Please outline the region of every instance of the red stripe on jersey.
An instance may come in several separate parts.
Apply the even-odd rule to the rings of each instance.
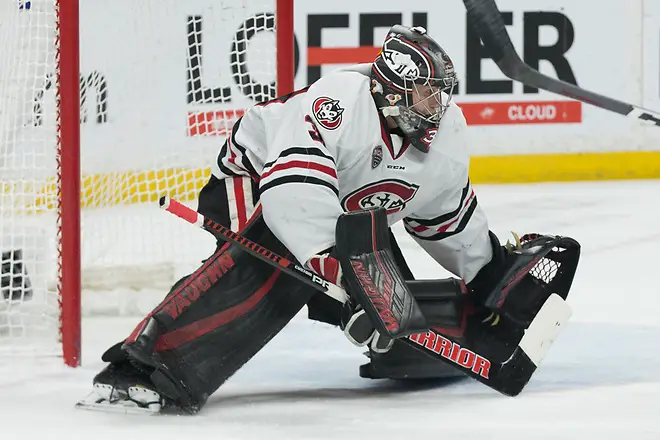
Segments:
[[[418,232],[423,232],[429,229],[429,228],[423,225],[421,225],[413,227],[408,224],[408,227],[414,231],[420,233]]]
[[[393,160],[400,158],[403,154],[407,150],[410,143],[406,138],[403,138],[401,147],[398,153],[399,154],[395,154],[394,149],[391,138],[388,125],[387,124],[387,120],[379,112],[379,117],[381,128],[381,137],[387,148]]]
[[[335,179],[337,179],[336,171],[334,168],[316,163],[307,161],[294,160],[289,162],[284,163],[275,165],[269,170],[261,175],[261,179],[265,178],[277,171],[281,171],[287,169],[294,168],[313,169],[321,172],[326,174]]]
[[[467,199],[462,209],[459,213],[454,219],[454,220],[447,224],[438,228],[436,232],[445,232],[454,224],[460,219],[467,208],[470,204],[471,200],[473,199],[475,195],[474,191],[473,189],[470,195]]]
[[[394,159],[395,160],[402,156],[408,148],[410,144],[410,143],[407,138],[403,138],[402,145],[399,152]]]
[[[242,168],[244,167],[237,165],[236,160],[237,155],[232,147],[232,143],[229,139],[227,142],[228,149],[230,154],[228,161],[233,165],[240,169],[244,169]]]
[[[236,204],[237,215],[238,223],[238,230],[242,230],[244,228],[247,221],[247,214],[246,203],[244,193],[244,177],[233,177],[234,189],[234,193]]]

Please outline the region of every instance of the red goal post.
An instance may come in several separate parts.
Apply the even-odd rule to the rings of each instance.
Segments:
[[[80,365],[81,357],[81,273],[80,188],[80,120],[79,7],[78,0],[59,0],[57,8],[56,23],[56,32],[59,32],[59,46],[56,38],[56,61],[56,82],[59,86],[57,92],[59,131],[58,148],[58,179],[60,188],[58,196],[59,244],[59,280],[58,287],[61,313],[60,320],[62,351],[63,359],[66,365],[75,367]]]
[[[43,289],[49,294],[57,294],[59,332],[63,359],[66,365],[79,366],[81,361],[81,305],[84,286],[82,281],[86,268],[82,257],[83,249],[96,230],[103,230],[103,225],[96,226],[89,220],[90,226],[84,225],[82,214],[88,209],[108,210],[118,205],[137,210],[139,201],[150,201],[159,196],[158,191],[168,192],[170,184],[178,186],[172,191],[181,191],[180,186],[191,194],[198,188],[206,166],[203,161],[210,163],[214,160],[211,147],[205,146],[198,163],[190,164],[188,158],[192,153],[177,145],[166,151],[165,158],[173,157],[170,163],[158,163],[156,167],[149,164],[132,167],[124,163],[120,164],[130,171],[112,169],[99,171],[103,161],[94,164],[94,171],[85,170],[85,149],[95,141],[90,134],[81,143],[81,116],[84,112],[81,102],[81,60],[89,51],[89,44],[81,30],[85,25],[81,9],[90,0],[10,0],[19,12],[12,10],[12,14],[33,14],[31,21],[17,26],[13,34],[18,38],[25,38],[36,35],[36,30],[31,34],[30,26],[41,26],[35,18],[42,8],[48,9],[53,5],[54,27],[54,84],[41,84],[44,80],[41,73],[35,74],[27,68],[19,76],[22,81],[16,81],[15,69],[0,69],[0,107],[5,99],[15,101],[16,96],[27,97],[32,101],[54,89],[54,108],[55,132],[54,159],[56,163],[55,176],[37,177],[26,186],[24,172],[11,169],[11,161],[0,158],[0,172],[4,171],[3,166],[9,169],[9,176],[17,175],[15,179],[0,180],[0,214],[7,215],[18,225],[22,225],[24,217],[34,224],[36,218],[49,215],[42,212],[52,210],[55,215],[54,237],[47,236],[57,243],[56,269],[47,271],[49,276],[44,276]],[[272,74],[276,79],[276,95],[280,96],[293,91],[294,75],[294,25],[293,0],[272,0],[272,5],[268,4],[269,0],[234,0],[235,8],[226,12],[232,15],[232,20],[240,20],[240,13],[252,14],[258,1],[275,14],[275,29],[267,29],[275,32],[276,66],[272,66],[273,72],[266,72],[272,68],[261,67],[265,76]],[[11,348],[12,339],[18,347],[22,336],[33,333],[25,328],[50,312],[39,309],[36,319],[15,319],[17,310],[19,315],[24,314],[20,308],[29,302],[25,284],[21,287],[23,293],[15,291],[15,278],[3,272],[3,281],[9,280],[10,285],[3,285],[3,293],[0,297],[0,303],[5,299],[6,304],[0,304],[0,339],[3,335]],[[2,123],[0,119],[0,152],[7,150],[26,151],[29,143],[33,155],[37,148],[49,149],[50,140],[35,142],[27,140],[26,130],[33,130],[35,115],[31,114],[22,120],[14,118],[5,124],[7,147],[2,148]],[[100,255],[99,259],[107,257],[107,248],[115,242],[114,236],[131,235],[136,239],[152,228],[151,223],[142,222],[147,227],[134,226],[132,221],[127,221],[125,225],[113,235],[100,240],[101,244],[96,252]],[[3,241],[16,248],[27,245],[18,243],[23,235],[30,236],[29,232],[13,233],[0,229],[0,251],[3,250]],[[31,259],[25,258],[21,264],[27,268],[26,274],[38,273],[41,266],[47,266],[49,262],[44,262],[38,257]],[[20,58],[25,45],[15,44],[6,51],[17,64],[30,62],[28,58]],[[130,99],[131,95],[141,94],[144,90],[137,87],[121,95],[129,101],[122,102],[122,111],[134,104],[139,107],[146,104]],[[128,195],[126,199],[106,203],[97,199],[104,197],[108,187],[116,187],[115,194]],[[132,250],[117,250],[120,272],[134,263],[120,259],[125,255],[130,256],[138,252]],[[37,297],[41,284],[38,276],[31,281],[30,298]],[[156,122],[154,133],[168,130],[166,122]],[[33,89],[16,92],[15,84],[24,84],[29,84]],[[45,104],[38,109],[46,114],[43,119],[48,119],[49,107]],[[191,10],[195,12],[196,8],[203,10],[201,0],[196,0]],[[121,129],[110,113],[108,125]],[[26,188],[34,192],[26,197],[33,202],[24,204]],[[139,132],[125,133],[125,137],[141,137]],[[16,262],[3,260],[3,267],[12,267]],[[16,202],[17,187],[21,187],[20,203]],[[53,202],[48,202],[45,193],[53,192]],[[167,76],[167,70],[160,68],[158,75]],[[3,90],[1,84],[4,78],[9,85]],[[54,281],[50,279],[50,272],[57,272]],[[170,1],[165,6],[182,7]],[[132,65],[128,68],[139,70],[141,66]],[[105,99],[105,95],[100,93],[96,100]],[[32,103],[30,111],[36,111],[36,104]],[[154,143],[161,142],[161,137],[153,138]],[[106,67],[110,73],[117,65]],[[108,56],[125,56],[126,54],[108,54]],[[169,114],[172,110],[165,108],[163,114]],[[197,142],[185,139],[191,146]],[[150,20],[146,13],[141,19]],[[162,102],[153,107],[163,108]],[[212,33],[217,31],[211,22]],[[148,195],[141,192],[146,186]],[[153,250],[154,255],[162,253],[158,250]],[[134,59],[140,61],[140,55],[135,55]],[[98,196],[95,192],[103,192],[104,196]],[[7,61],[0,56],[0,63]],[[130,83],[125,81],[124,86],[129,87]],[[184,156],[180,162],[177,155]],[[156,26],[147,23],[144,27]],[[0,52],[4,45],[0,41]],[[190,181],[191,175],[195,178],[194,182]],[[0,28],[3,21],[0,16]],[[114,95],[108,95],[109,101]],[[89,202],[90,196],[95,201]],[[136,228],[131,231],[128,226]],[[81,229],[84,233],[81,240]],[[185,151],[179,152],[178,147]],[[48,232],[50,227],[44,227]],[[186,4],[185,0],[179,4]],[[41,145],[36,147],[31,144]],[[130,184],[130,189],[125,188]]]

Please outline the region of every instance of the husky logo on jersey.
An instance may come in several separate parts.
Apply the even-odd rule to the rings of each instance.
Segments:
[[[421,139],[421,140],[425,145],[430,146],[438,131],[438,129],[434,127],[427,129],[425,134]]]
[[[318,97],[313,104],[313,114],[320,125],[326,129],[333,130],[337,128],[342,123],[342,114],[345,110],[339,105],[339,101],[328,97]]]
[[[382,207],[386,209],[388,215],[404,209],[406,205],[416,194],[420,186],[396,179],[387,179],[377,182],[368,184],[346,196],[342,200],[342,206],[345,211],[355,211],[377,207]]]

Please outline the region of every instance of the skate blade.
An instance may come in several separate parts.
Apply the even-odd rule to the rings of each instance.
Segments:
[[[526,330],[518,345],[527,355],[532,362],[538,367],[556,339],[563,329],[568,321],[572,313],[570,306],[557,294],[552,294],[546,301],[537,314],[532,322]]]
[[[118,397],[114,388],[108,385],[99,384],[95,384],[94,389],[90,394],[79,401],[75,404],[75,408],[85,410],[126,414],[155,415],[159,413],[161,409],[160,396],[156,393],[152,391],[137,387],[133,387],[129,388],[128,396],[123,397]]]

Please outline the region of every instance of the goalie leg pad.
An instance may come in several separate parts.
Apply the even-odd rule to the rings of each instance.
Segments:
[[[122,349],[132,361],[148,366],[151,370],[150,379],[160,393],[188,412],[194,412],[201,408],[208,397],[275,336],[303,307],[315,291],[291,277],[285,276],[277,269],[245,253],[240,247],[227,243],[219,243],[217,250],[193,273],[178,282],[159,305],[141,322],[124,342]],[[212,177],[200,194],[199,211],[227,227],[236,222],[231,207],[237,204],[237,200],[249,201],[247,196],[232,199],[227,182]],[[267,227],[258,208],[246,224],[238,226],[242,235],[281,255],[288,255],[288,251]],[[249,211],[238,206],[239,218],[243,218]],[[244,179],[243,188],[250,184],[249,179]],[[233,190],[239,187],[233,178]]]
[[[198,270],[172,291],[147,319],[141,323],[125,342],[123,348],[132,358],[156,368],[151,378],[160,391],[183,407],[200,408],[209,396],[250,359],[300,311],[315,291],[291,277],[282,276],[280,271],[230,245],[225,245]],[[279,253],[287,252],[283,245],[276,239],[260,217],[243,233],[249,238]],[[220,277],[215,271],[218,267],[226,267]],[[219,266],[213,266],[217,261],[225,261]]]

